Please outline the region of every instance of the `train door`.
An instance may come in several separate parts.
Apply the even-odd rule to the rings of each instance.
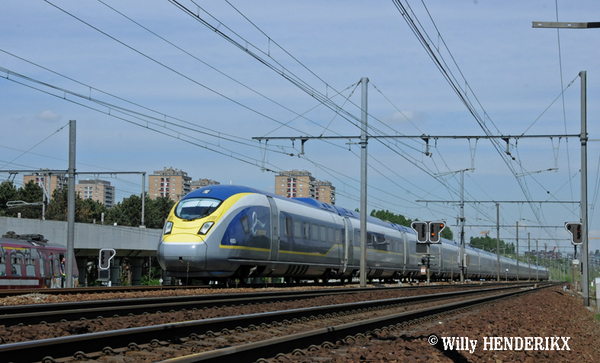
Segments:
[[[280,242],[279,213],[278,208],[273,198],[269,196],[267,196],[270,206],[271,215],[270,232],[270,249],[269,260],[276,261],[279,259]]]
[[[354,231],[351,221],[348,217],[344,217],[344,250],[343,267],[343,271],[345,274],[348,263],[353,263],[354,255],[354,241],[353,237],[354,235],[353,231]]]
[[[60,288],[60,280],[58,270],[58,258],[53,252],[49,257],[48,264],[49,262],[49,269],[50,275],[49,273],[50,281],[50,288]]]
[[[5,251],[4,249],[0,247],[0,276],[5,276],[7,275],[6,264],[6,258]]]
[[[408,244],[409,246],[407,235],[405,232],[401,232],[402,237],[403,265],[403,269],[402,273],[404,277],[405,276],[407,271],[408,259]]]
[[[442,269],[443,265],[442,254],[442,244],[434,244],[436,245],[432,245],[431,253],[433,258],[432,259],[432,264],[435,268],[437,264],[437,276],[441,276]],[[435,269],[431,269],[432,271]]]

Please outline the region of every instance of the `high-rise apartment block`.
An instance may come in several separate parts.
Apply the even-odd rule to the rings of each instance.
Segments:
[[[110,182],[102,180],[80,180],[75,189],[78,194],[84,199],[91,199],[99,202],[104,204],[108,208],[113,207],[115,200],[115,187],[111,186]]]
[[[330,182],[317,180],[307,171],[292,170],[280,172],[279,175],[275,176],[275,194],[290,198],[299,198],[306,197],[318,200],[331,204],[335,204],[335,188]]]
[[[195,190],[202,188],[206,186],[213,185],[218,185],[221,183],[219,182],[214,180],[208,179],[200,179],[196,181],[191,181],[191,189],[192,191]]]
[[[315,199],[331,204],[335,204],[335,188],[330,181],[320,181],[316,180],[314,184],[315,194]]]
[[[191,177],[188,176],[186,172],[176,169],[163,167],[163,171],[154,171],[154,174],[149,175],[149,187],[148,185],[149,197],[152,199],[156,199],[159,197],[169,196],[169,198],[175,201],[179,201],[180,199],[191,191]]]

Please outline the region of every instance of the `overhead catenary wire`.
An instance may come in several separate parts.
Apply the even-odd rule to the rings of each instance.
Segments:
[[[394,4],[427,53],[453,90],[469,111],[483,131],[488,135],[492,134],[487,125],[486,119],[499,131],[477,98],[474,91],[472,90],[461,69],[454,58],[424,2],[422,3],[437,33],[437,37],[442,43],[461,79],[460,83],[465,85],[464,88],[460,85],[456,77],[450,69],[439,49],[432,44],[431,38],[417,19],[416,15],[406,0],[406,7],[401,0],[393,0]],[[533,200],[529,189],[524,179],[519,178],[510,158],[504,152],[498,140],[490,139],[490,141],[505,164],[513,175],[525,197],[529,201]],[[528,203],[529,206],[541,225],[543,225],[542,220],[541,210],[532,203]],[[470,101],[469,94],[474,98],[479,108],[483,113],[483,118],[480,112],[476,110],[472,102]],[[551,235],[551,231],[546,230],[547,235]],[[466,93],[467,89],[470,93]]]
[[[443,169],[442,164],[437,163],[433,168],[429,169],[430,170],[439,170]],[[438,153],[436,155],[443,157],[445,155],[441,155],[441,153],[439,150]],[[369,129],[369,132],[375,134],[377,133],[374,133],[374,129]],[[330,97],[331,96],[331,92],[327,95]],[[385,174],[390,175],[386,170]],[[402,171],[399,171],[399,174],[402,175]],[[429,163],[426,158],[427,165],[429,165]],[[277,146],[278,149],[281,146]],[[381,162],[384,159],[380,159]],[[438,159],[433,162],[437,162]],[[281,126],[279,127],[283,127],[285,126]],[[397,146],[398,145],[394,146],[397,147]],[[400,152],[402,152],[401,150]],[[444,164],[446,164],[445,162]],[[392,178],[394,178],[393,176]]]
[[[341,107],[330,103],[330,100],[320,94],[318,90],[309,88],[306,83],[298,78],[280,63],[275,60],[277,68],[268,62],[265,58],[261,57],[258,53],[265,55],[271,60],[270,54],[263,51],[259,48],[254,46],[251,42],[245,39],[196,3],[192,1],[195,5],[214,20],[218,22],[218,26],[213,25],[201,17],[179,2],[172,0],[171,3],[175,5],[193,18],[201,23],[240,49],[287,79],[300,88],[326,105],[356,126],[360,128],[356,122],[357,118],[343,110]],[[271,37],[268,36],[253,23],[251,24],[262,32],[261,33],[271,41]],[[221,31],[221,27],[230,31],[232,35],[228,35]],[[408,160],[403,154],[396,152],[399,155]],[[251,46],[256,52],[250,51]],[[285,72],[280,71],[280,68],[285,70]],[[353,119],[351,120],[346,115]],[[417,167],[422,168],[415,164]],[[434,176],[430,173],[427,174]],[[234,37],[239,39],[238,41]]]
[[[314,92],[319,92],[314,89],[312,94],[305,88],[305,84],[303,84],[293,77],[289,77],[288,73],[279,71],[264,58],[260,57],[257,53],[261,53],[270,57],[270,55],[254,45],[232,30],[201,7],[197,3],[193,2],[198,8],[210,16],[213,20],[217,21],[218,26],[213,25],[177,1],[170,1],[174,4],[207,27],[233,44],[240,49],[286,78],[313,97],[318,98]],[[468,98],[461,96],[460,87],[456,87],[456,92],[463,100],[477,120],[478,115],[474,108],[472,107]],[[515,171],[501,151],[498,142],[492,140],[492,144],[496,147],[498,153],[502,156],[512,173],[515,174]],[[521,183],[519,183],[526,197],[531,200],[528,189]],[[221,31],[221,27],[230,31],[232,35],[228,35]],[[279,63],[276,64],[283,69],[288,70]],[[487,134],[491,134],[486,128],[482,125]],[[354,121],[348,120],[355,125]],[[251,48],[257,52],[250,51]],[[440,69],[445,69],[442,65]],[[469,87],[468,83],[465,84]],[[239,39],[238,41],[234,37]],[[534,213],[537,211],[534,209]],[[263,32],[265,36],[267,35]]]

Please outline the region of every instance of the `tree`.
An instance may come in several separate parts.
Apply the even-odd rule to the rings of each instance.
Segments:
[[[17,200],[17,189],[15,188],[13,182],[5,181],[0,184],[0,216],[13,216],[17,213],[12,209],[7,208],[7,202]]]
[[[46,211],[46,219],[50,220],[63,221],[67,221],[67,208],[68,204],[67,202],[68,196],[67,189],[66,187],[62,189],[55,189],[52,195],[51,200]]]
[[[151,207],[147,209],[146,217],[147,223],[147,228],[163,228],[165,222],[171,210],[175,204],[173,200],[166,196],[164,197],[159,197],[153,201],[148,197],[146,197],[146,203]]]
[[[124,198],[122,202],[119,202],[109,210],[106,219],[111,223],[117,223],[118,225],[131,226],[141,226],[142,198],[136,195],[132,195],[128,198]]]
[[[0,184],[0,216],[16,217],[20,212],[22,218],[41,218],[42,214],[42,207],[40,204],[30,205],[25,205],[8,208],[7,202],[22,201],[26,203],[40,203],[43,199],[43,191],[41,187],[32,180],[17,190],[13,183],[6,181]]]
[[[75,222],[80,223],[92,223],[101,220],[102,213],[107,214],[107,208],[100,202],[89,199],[82,199],[78,192],[75,195]],[[68,187],[54,190],[51,200],[46,211],[46,219],[50,220],[65,221],[67,220],[68,207]]]
[[[17,200],[23,201],[27,203],[39,203],[43,201],[43,190],[35,181],[31,180],[17,191]],[[14,208],[16,213],[20,212],[22,218],[41,219],[42,215],[42,205],[26,205],[22,207]]]
[[[395,214],[387,210],[372,210],[371,216],[381,219],[381,220],[405,226],[410,228],[413,220],[407,218],[400,214]],[[453,232],[447,224],[443,231],[442,229],[441,236],[443,239],[453,240]]]
[[[482,237],[471,237],[469,244],[473,247],[484,250],[492,252],[493,250],[495,253],[498,244],[497,239],[487,236]],[[504,251],[505,254],[515,254],[515,246],[513,243],[507,244],[502,240],[500,240],[500,252]]]
[[[441,236],[442,238],[450,240],[453,240],[453,233],[449,226],[446,223],[446,226],[443,231],[442,229]]]
[[[142,200],[140,196],[136,195],[132,195],[118,203],[108,211],[106,219],[111,223],[115,223],[126,226],[140,226],[141,222]],[[146,194],[145,199],[145,205],[144,222],[147,228],[162,228],[169,213],[176,202],[167,197],[160,197],[154,200],[150,199]]]
[[[409,227],[411,226],[412,221],[411,219],[407,219],[402,215],[398,214],[398,215],[393,213],[388,210],[382,211],[384,210],[374,210],[371,212],[371,216],[375,217],[388,222]]]
[[[77,205],[77,197],[76,199],[76,210],[79,210],[79,222],[86,223],[98,223],[102,220],[102,216],[103,212],[106,215],[109,209],[102,203],[98,201],[90,199],[80,199],[79,205]]]

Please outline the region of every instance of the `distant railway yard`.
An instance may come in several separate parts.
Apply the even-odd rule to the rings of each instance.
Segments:
[[[579,296],[564,285],[540,282],[516,283],[511,282],[421,286],[376,285],[365,288],[349,285],[343,287],[310,285],[290,288],[230,288],[218,289],[205,287],[176,289],[83,289],[74,293],[46,294],[44,290],[2,295],[0,299],[0,355],[4,362],[234,362],[553,362],[561,361],[592,362],[600,358],[600,324],[592,311],[583,307]]]

